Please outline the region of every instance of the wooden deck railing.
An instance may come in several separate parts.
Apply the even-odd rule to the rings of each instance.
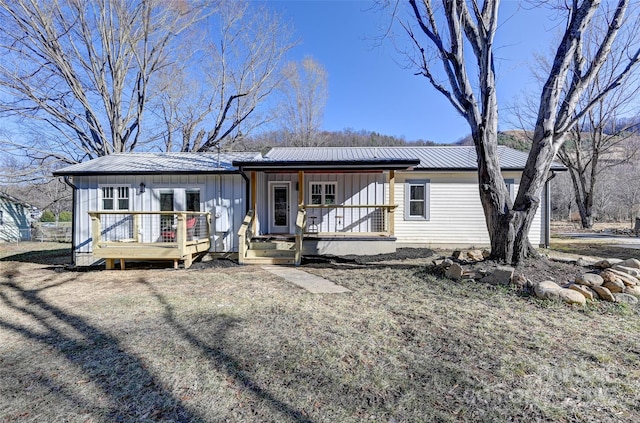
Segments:
[[[306,217],[305,234],[341,235],[348,234],[387,235],[393,235],[393,222],[396,205],[384,204],[344,205],[315,205],[307,204],[298,206],[306,211]]]
[[[301,264],[303,244],[304,233],[306,226],[306,211],[303,207],[299,207],[296,220],[295,237],[295,257],[294,262],[295,266],[299,266]]]
[[[244,264],[247,251],[250,247],[251,239],[253,238],[254,224],[255,214],[254,210],[249,210],[246,215],[242,223],[238,232],[239,241],[238,256],[238,260],[240,264]]]
[[[113,260],[119,259],[123,268],[125,259],[153,260],[162,259],[173,260],[176,268],[178,260],[185,260],[185,268],[190,266],[193,254],[209,250],[210,245],[211,223],[210,212],[177,212],[173,211],[163,212],[107,211],[93,211],[88,213],[91,219],[91,229],[93,245],[93,255],[98,258],[105,258],[107,262],[107,268],[113,268]]]

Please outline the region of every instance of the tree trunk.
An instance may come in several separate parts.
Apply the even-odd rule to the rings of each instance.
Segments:
[[[491,190],[486,187],[482,177],[480,184],[481,199],[487,215],[491,215],[493,219],[487,219],[487,227],[491,238],[492,258],[501,261],[512,264],[517,264],[527,258],[538,257],[538,253],[529,241],[529,232],[541,201],[541,196],[546,182],[548,170],[555,156],[555,152],[551,145],[551,140],[536,142],[535,137],[531,153],[521,179],[518,194],[512,206],[505,184],[495,184],[496,193],[491,194]],[[499,166],[492,171],[499,172]],[[485,171],[481,169],[481,174]]]

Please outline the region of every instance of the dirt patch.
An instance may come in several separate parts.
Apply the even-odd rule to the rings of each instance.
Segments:
[[[409,261],[422,261],[426,263],[430,260],[439,255],[438,251],[425,248],[400,248],[394,253],[390,253],[374,255],[351,255],[339,256],[325,255],[321,256],[307,255],[303,257],[302,265],[313,265],[324,264],[347,263],[359,265],[386,263]]]

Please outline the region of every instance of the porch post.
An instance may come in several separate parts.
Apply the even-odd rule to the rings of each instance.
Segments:
[[[395,171],[390,169],[389,174],[389,203],[391,206],[388,215],[389,219],[388,230],[390,235],[393,236],[395,228]]]
[[[304,202],[304,171],[299,171],[298,174],[298,205],[302,205]]]
[[[97,213],[89,213],[91,220],[92,246],[92,248],[94,251],[98,249],[101,235],[101,228],[100,215]]]
[[[251,199],[251,210],[253,210],[254,216],[258,216],[257,215],[257,176],[256,171],[251,171],[251,191],[250,195]],[[255,233],[255,217],[252,221],[251,233]]]

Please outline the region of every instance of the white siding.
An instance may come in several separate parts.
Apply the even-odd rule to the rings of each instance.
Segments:
[[[444,245],[486,245],[490,243],[478,190],[477,176],[474,172],[460,173],[410,172],[396,172],[395,201],[398,206],[395,213],[395,235],[399,244]],[[404,216],[405,200],[405,183],[406,179],[430,179],[430,220],[405,220]],[[534,219],[530,233],[530,240],[533,245],[538,245],[540,241],[541,227],[541,210],[539,209]],[[517,193],[520,173],[509,172],[504,175],[505,179],[515,179],[514,193]]]
[[[30,222],[29,218],[30,214],[30,210],[22,204],[14,202],[3,196],[0,196],[0,210],[1,214],[0,231],[0,242],[11,241],[26,240],[30,240]]]
[[[336,204],[354,205],[365,204],[385,204],[386,190],[386,175],[380,172],[375,173],[305,173],[304,180],[305,204],[310,204],[310,182],[336,182]],[[297,212],[298,190],[298,173],[258,173],[257,183],[258,227],[258,233],[264,234],[268,233],[269,205],[269,196],[270,182],[279,181],[289,181],[291,186],[290,195],[290,220],[291,224],[289,231],[292,235],[295,231],[294,225]],[[364,219],[354,211],[346,209],[338,212],[334,210],[322,213],[319,209],[312,212],[318,216],[315,222],[319,225],[324,224],[323,231],[359,230],[364,231],[371,229],[371,219]],[[372,209],[370,213],[379,213]]]
[[[215,224],[213,214],[215,206],[223,205],[228,208],[230,228],[226,233],[217,233],[212,236],[212,244],[211,251],[220,252],[237,251],[237,233],[245,214],[245,184],[241,176],[236,174],[224,174],[220,175],[155,175],[133,176],[75,176],[73,183],[77,186],[75,214],[76,226],[74,237],[76,248],[76,254],[86,254],[91,252],[91,232],[88,212],[102,210],[99,201],[99,186],[107,184],[130,186],[130,211],[159,211],[159,191],[170,189],[174,190],[176,209],[184,209],[186,190],[199,188],[202,211],[212,212],[212,225]],[[145,193],[139,193],[139,186],[142,181],[145,185]]]

